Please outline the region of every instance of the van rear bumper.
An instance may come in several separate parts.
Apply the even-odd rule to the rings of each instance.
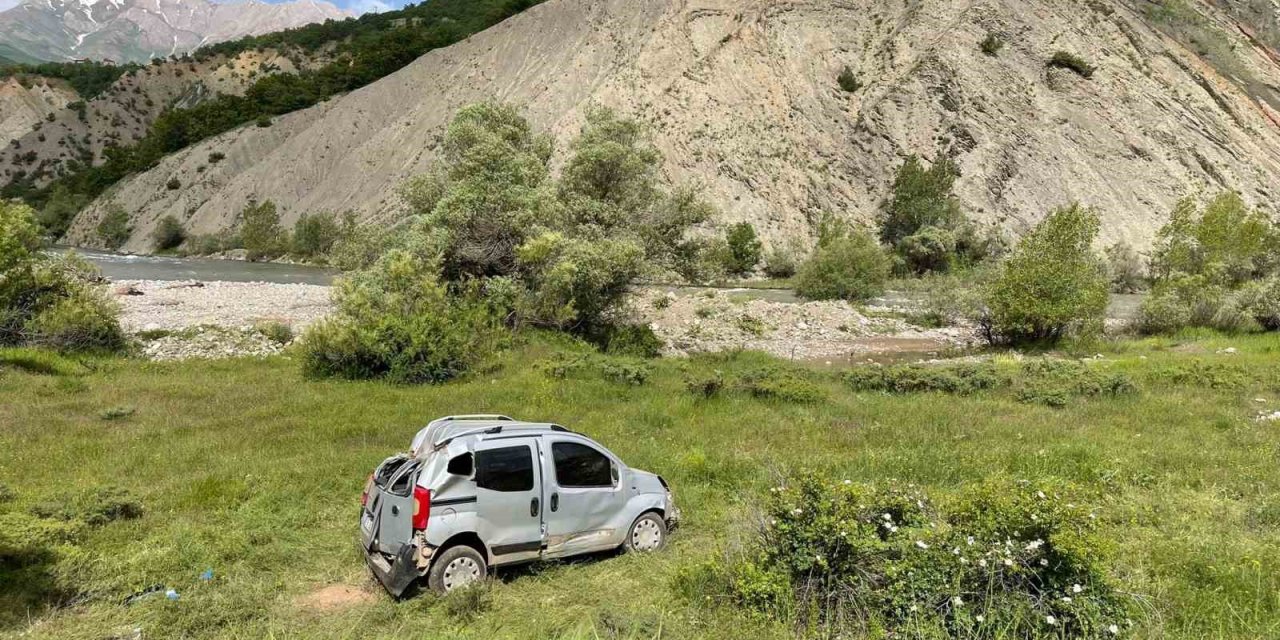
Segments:
[[[418,568],[416,560],[419,555],[419,550],[415,542],[402,545],[398,553],[394,556],[389,556],[367,548],[361,542],[360,547],[365,556],[366,562],[373,574],[392,597],[399,598],[422,574]]]

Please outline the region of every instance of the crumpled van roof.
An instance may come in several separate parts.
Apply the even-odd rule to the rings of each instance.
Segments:
[[[506,416],[496,415],[459,415],[442,417],[432,421],[415,435],[409,454],[415,457],[433,450],[443,443],[460,436],[472,433],[482,433],[493,430],[510,431],[545,431],[570,432],[558,424],[521,421]]]

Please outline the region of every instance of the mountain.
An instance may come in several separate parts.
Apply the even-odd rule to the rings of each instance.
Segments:
[[[1159,2],[1106,0],[551,0],[453,46],[433,51],[398,72],[350,93],[276,119],[271,127],[244,126],[167,157],[154,168],[120,183],[79,215],[66,239],[93,245],[92,230],[111,202],[132,214],[135,232],[125,249],[147,251],[149,233],[160,217],[174,214],[195,234],[226,229],[249,201],[273,200],[289,225],[302,213],[351,210],[373,220],[397,208],[396,187],[410,176],[430,170],[437,157],[444,126],[459,107],[485,99],[516,103],[564,149],[594,102],[647,122],[664,156],[669,179],[702,183],[725,221],[751,220],[768,240],[807,236],[823,211],[870,222],[888,192],[896,169],[908,154],[953,157],[963,172],[956,191],[973,218],[1020,233],[1056,207],[1076,200],[1101,209],[1104,238],[1147,246],[1177,199],[1200,190],[1238,189],[1252,203],[1274,203],[1280,191],[1280,65],[1274,52],[1218,0],[1184,0],[1167,6]],[[1005,45],[991,56],[978,44],[993,33]],[[846,91],[837,80],[847,68],[858,80]],[[208,165],[214,152],[226,160]]]
[[[275,4],[251,0],[221,3],[208,0],[27,0],[0,15],[0,54],[21,61],[21,57],[41,60],[104,59],[141,62],[187,52],[201,45],[292,28],[311,23],[350,17],[348,13],[323,0],[304,0]]]

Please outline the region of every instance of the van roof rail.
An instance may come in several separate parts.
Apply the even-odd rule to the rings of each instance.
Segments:
[[[458,415],[446,416],[438,419],[434,422],[456,421],[469,420],[494,420],[514,422],[514,418],[505,415],[497,414],[462,414]]]

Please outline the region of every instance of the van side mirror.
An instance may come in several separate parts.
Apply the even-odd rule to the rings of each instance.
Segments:
[[[611,463],[611,477],[614,484],[617,484],[619,480],[619,470],[617,465]]]

